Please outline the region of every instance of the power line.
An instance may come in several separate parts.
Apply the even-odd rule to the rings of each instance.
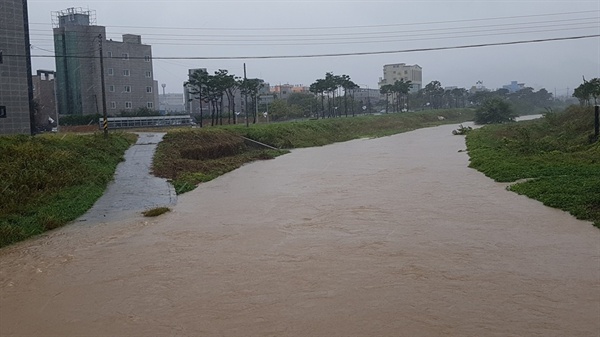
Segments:
[[[430,33],[414,34],[417,30],[411,31],[410,38],[398,39],[398,37],[404,37],[404,35],[361,37],[340,37],[336,38],[332,41],[326,38],[321,38],[317,37],[309,39],[288,39],[284,40],[278,39],[246,39],[240,40],[200,38],[201,39],[187,38],[154,38],[146,39],[146,44],[153,45],[194,46],[271,46],[275,45],[280,46],[319,45],[343,45],[377,43],[388,43],[412,41],[420,41],[442,39],[450,39],[474,37],[484,37],[506,35],[539,33],[559,31],[590,29],[600,28],[600,21],[597,26],[595,22],[580,22],[558,25],[543,25],[527,27],[510,27],[499,29],[479,29],[476,33],[489,32],[495,32],[490,34],[481,34],[459,35],[458,34],[474,33],[470,31]],[[45,42],[45,39],[34,39],[31,41]],[[162,40],[170,41],[168,43],[158,42]],[[166,34],[155,34],[159,35],[174,36]],[[477,28],[487,27],[489,26],[478,26]],[[472,30],[469,26],[464,28]],[[551,29],[540,29],[538,28],[553,28]],[[421,30],[424,32],[431,30]],[[488,27],[494,27],[494,24]],[[433,36],[428,38],[424,36]]]
[[[337,57],[354,56],[359,56],[403,53],[461,49],[511,45],[534,43],[557,41],[574,40],[600,37],[600,34],[588,35],[566,37],[539,39],[492,43],[475,44],[454,46],[410,49],[387,51],[361,52],[343,53],[319,54],[293,55],[265,56],[234,56],[204,57],[200,56],[194,57],[152,57],[153,60],[233,60],[256,59],[280,59],[303,58]],[[68,57],[69,58],[100,58],[97,56],[82,56],[68,55],[64,56],[46,55],[31,55],[31,57],[40,58]],[[4,55],[7,57],[27,57],[24,55]],[[130,59],[146,59],[143,57],[130,57]]]
[[[439,31],[445,34],[450,34],[450,31],[462,30],[454,33],[461,33],[463,29],[469,31],[474,30],[481,31],[482,28],[509,27],[505,30],[529,29],[539,27],[548,27],[567,26],[598,23],[600,27],[600,17],[585,17],[583,18],[556,20],[550,20],[530,22],[509,23],[486,25],[434,28],[406,30],[385,31],[365,32],[339,33],[301,34],[274,34],[270,33],[267,35],[245,34],[241,35],[221,34],[176,34],[154,33],[143,33],[144,36],[188,37],[226,38],[271,38],[282,37],[286,38],[305,37],[317,37],[321,39],[328,36],[339,38],[346,38],[343,36],[365,36],[375,35],[369,38],[381,37],[382,35],[431,32]],[[31,31],[51,33],[45,30],[37,29],[33,29]],[[109,35],[118,34],[126,34],[112,31]],[[31,35],[46,36],[49,34],[36,34]],[[552,24],[548,25],[539,26],[542,24]],[[565,22],[572,22],[577,22],[569,24]]]
[[[384,24],[378,25],[337,26],[311,27],[277,27],[255,28],[233,28],[217,27],[213,28],[207,27],[176,27],[154,26],[138,26],[116,25],[111,25],[111,27],[124,28],[156,29],[163,30],[191,30],[207,30],[230,31],[258,31],[263,30],[271,31],[275,29],[278,30],[320,30],[343,29],[359,29],[385,27],[395,27],[421,25],[444,24],[450,23],[471,22],[498,20],[515,19],[539,17],[561,16],[563,15],[600,13],[600,10],[592,10],[588,11],[580,11],[556,13],[552,13],[528,15],[483,18],[475,19],[469,19],[442,21],[435,21],[412,23]],[[29,23],[36,25],[49,25],[46,23]]]

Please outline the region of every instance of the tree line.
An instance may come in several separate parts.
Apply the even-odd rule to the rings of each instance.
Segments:
[[[198,100],[200,108],[200,115],[198,119],[201,127],[203,126],[204,114],[204,106],[207,105],[208,110],[207,112],[211,122],[211,126],[218,125],[223,125],[224,117],[224,108],[227,107],[227,124],[237,124],[238,120],[235,104],[235,97],[238,90],[244,97],[244,102],[243,107],[247,120],[251,117],[256,124],[258,100],[260,90],[264,85],[264,81],[256,78],[241,78],[227,72],[227,70],[221,69],[217,70],[212,75],[203,69],[197,69],[189,76],[189,80],[183,84],[189,91],[192,96],[191,100]]]

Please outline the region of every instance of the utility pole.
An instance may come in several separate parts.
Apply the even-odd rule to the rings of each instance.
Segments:
[[[600,107],[599,105],[595,105],[595,111],[594,116],[595,114],[594,129],[594,136],[596,141],[598,140],[600,133]]]
[[[249,127],[248,108],[247,92],[248,90],[246,86],[247,86],[246,66],[245,62],[243,66],[244,72],[244,98],[245,102],[244,106],[246,122],[246,127]]]
[[[100,63],[101,81],[101,88],[102,100],[103,122],[103,126],[104,138],[107,139],[108,137],[108,122],[107,118],[106,97],[105,87],[104,72],[103,49],[103,38],[102,34],[98,34],[99,44]]]

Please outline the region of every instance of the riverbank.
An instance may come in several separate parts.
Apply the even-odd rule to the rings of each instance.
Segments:
[[[469,132],[466,141],[471,160],[469,165],[499,182],[510,182],[509,190],[543,202],[547,206],[561,209],[570,213],[579,219],[591,221],[600,229],[600,142],[590,142],[593,129],[593,108],[577,107],[573,106],[564,112],[547,114],[542,119],[502,125],[491,125]]]
[[[104,192],[108,184],[112,179],[117,164],[122,160],[124,151],[137,139],[135,134],[112,133],[107,140],[99,133],[88,135],[60,134],[49,134],[32,137],[24,136],[0,137],[0,247],[10,244],[64,225],[85,213]]]

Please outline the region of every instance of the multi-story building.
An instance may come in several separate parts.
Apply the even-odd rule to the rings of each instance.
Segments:
[[[20,0],[2,0],[2,8],[0,12],[0,134],[28,134],[33,133],[32,121],[33,105],[33,96],[31,80],[31,65],[29,47],[29,38],[26,1]]]
[[[124,34],[121,42],[106,38],[106,27],[95,25],[95,12],[78,8],[70,8],[66,10],[53,13],[54,38],[56,61],[57,99],[59,114],[94,114],[103,112],[102,80],[104,76],[104,89],[106,100],[106,109],[109,115],[116,115],[120,112],[142,108],[158,110],[158,90],[157,83],[153,78],[152,53],[150,45],[143,44],[140,35]],[[100,74],[103,66],[105,75]]]
[[[55,72],[48,70],[37,70],[37,74],[32,77],[34,102],[34,123],[37,130],[49,131],[53,127],[57,127],[58,119],[56,107],[55,78]]]
[[[415,93],[422,89],[423,84],[422,79],[422,68],[418,65],[407,65],[404,63],[400,63],[398,64],[390,64],[384,65],[383,70],[383,77],[380,78],[378,83],[380,88],[384,85],[393,84],[397,81],[403,80],[404,82],[411,81],[412,86],[410,90],[411,93]]]

